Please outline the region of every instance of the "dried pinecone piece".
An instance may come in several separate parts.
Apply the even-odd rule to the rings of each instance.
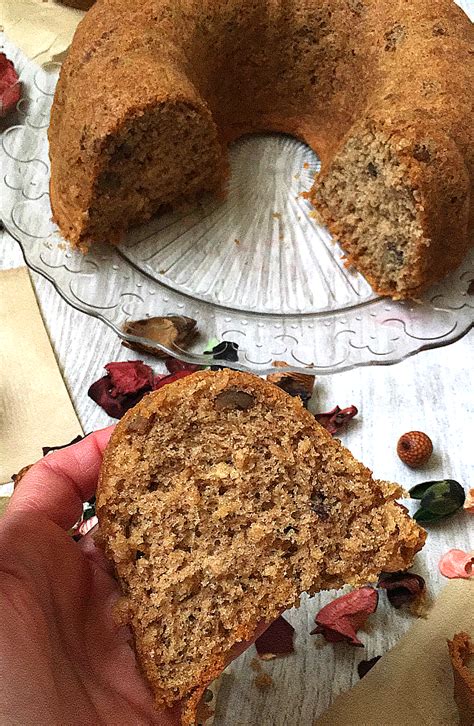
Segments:
[[[126,334],[147,339],[160,344],[171,350],[183,349],[197,336],[196,320],[185,316],[169,316],[167,317],[153,317],[125,323],[122,329]],[[123,341],[123,345],[134,350],[148,353],[161,359],[170,357],[168,353],[139,342]]]

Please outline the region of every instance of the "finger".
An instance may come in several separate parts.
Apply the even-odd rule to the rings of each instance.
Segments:
[[[21,479],[8,505],[7,512],[30,511],[41,512],[58,525],[65,529],[72,527],[82,514],[82,504],[93,496],[95,492],[104,450],[114,427],[112,426],[89,435],[81,441],[64,449],[51,453],[32,466]]]
[[[101,546],[96,544],[95,538],[99,536],[99,529],[97,524],[86,535],[82,536],[78,542],[78,546],[82,551],[85,557],[90,561],[94,563],[101,569],[113,577],[114,575],[114,569],[112,563],[107,559]]]

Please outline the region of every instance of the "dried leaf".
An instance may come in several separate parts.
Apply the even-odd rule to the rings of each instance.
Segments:
[[[440,560],[438,566],[440,571],[443,576],[452,579],[468,579],[474,576],[474,552],[468,553],[458,549],[450,549]]]
[[[267,660],[288,655],[294,652],[293,640],[295,631],[292,625],[281,615],[271,624],[263,634],[256,639],[255,644],[258,655],[262,660]]]
[[[153,317],[125,323],[122,328],[124,333],[158,343],[171,350],[185,349],[197,335],[196,320],[183,316],[169,316],[167,317]],[[123,341],[123,346],[142,352],[146,352],[160,359],[169,357],[169,353],[162,351],[140,342]]]
[[[435,482],[431,481],[423,482],[412,487],[409,491],[410,498],[418,500],[421,500],[427,491]]]
[[[463,506],[465,499],[465,493],[463,488],[456,480],[444,479],[446,480],[428,482],[418,485],[410,490],[410,497],[420,499],[420,508],[414,513],[414,519],[418,522],[434,522],[451,515]]]
[[[339,406],[337,406],[329,412],[315,414],[316,419],[331,435],[335,435],[344,425],[358,413],[358,409],[353,405],[350,406],[341,410]]]
[[[471,726],[474,722],[474,674],[469,665],[470,660],[474,654],[474,644],[467,633],[462,632],[455,634],[452,641],[448,640],[448,648],[453,672],[454,686],[454,698],[459,712],[460,720],[460,726]]]
[[[367,660],[361,660],[357,665],[357,669],[359,677],[362,678],[371,670],[376,663],[380,660],[381,656],[376,656],[372,658]]]
[[[362,643],[357,636],[357,631],[363,626],[369,615],[376,611],[378,603],[378,592],[372,587],[367,586],[350,592],[336,599],[321,609],[315,618],[317,626],[310,634],[322,634],[328,642],[334,642],[345,641],[353,645],[363,647]]]
[[[431,512],[421,507],[413,514],[413,519],[420,524],[427,524],[436,523],[444,519],[448,515],[438,515]]]
[[[290,395],[296,397],[300,397],[305,406],[312,395],[315,381],[315,376],[307,373],[299,372],[274,373],[267,376],[267,381],[276,385]],[[288,364],[284,361],[274,361],[272,366],[279,367],[286,367]]]
[[[406,572],[397,572],[393,573],[382,573],[379,579],[378,587],[386,590],[388,599],[393,606],[398,609],[405,605],[411,605],[424,599],[426,591],[425,581],[422,577],[414,573]]]

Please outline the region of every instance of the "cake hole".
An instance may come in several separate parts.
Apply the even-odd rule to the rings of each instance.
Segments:
[[[373,162],[369,162],[367,166],[367,170],[368,174],[374,178],[378,177],[378,172],[377,168]]]

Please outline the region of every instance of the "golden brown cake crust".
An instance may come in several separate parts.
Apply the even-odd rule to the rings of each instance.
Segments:
[[[461,632],[454,635],[452,640],[448,640],[448,648],[453,672],[454,686],[454,697],[459,712],[460,720],[460,726],[471,726],[474,721],[474,672],[469,664],[471,659],[474,654],[474,643],[468,633]]]
[[[106,450],[97,493],[97,511],[106,553],[113,563],[124,593],[119,609],[121,621],[132,626],[138,660],[153,688],[158,707],[184,702],[183,723],[190,723],[204,688],[227,664],[235,644],[252,636],[259,622],[270,622],[283,610],[298,603],[300,594],[350,584],[357,586],[375,580],[381,572],[408,568],[426,535],[393,499],[403,493],[398,486],[372,479],[371,473],[323,429],[299,401],[259,377],[227,370],[198,372],[147,396],[118,423]]]
[[[227,171],[225,146],[243,133],[266,130],[286,132],[306,141],[322,158],[322,172],[309,195],[319,214],[348,253],[348,258],[370,281],[376,291],[396,298],[413,297],[457,266],[472,243],[474,156],[473,124],[474,26],[452,0],[414,1],[348,0],[257,0],[144,0],[138,4],[121,0],[98,0],[78,28],[56,90],[49,133],[51,164],[51,200],[54,218],[65,238],[83,250],[96,240],[118,241],[129,225],[146,220],[164,205],[224,187]],[[371,177],[359,169],[338,202],[332,188],[344,186],[348,170],[359,168],[350,153],[341,157],[341,177],[337,174],[338,154],[354,138],[364,139],[357,156],[370,168],[370,142],[366,136],[374,132],[389,154],[393,172],[383,193],[374,236],[375,254],[367,252],[371,208],[379,206]],[[391,227],[383,226],[384,216],[392,220]]]

